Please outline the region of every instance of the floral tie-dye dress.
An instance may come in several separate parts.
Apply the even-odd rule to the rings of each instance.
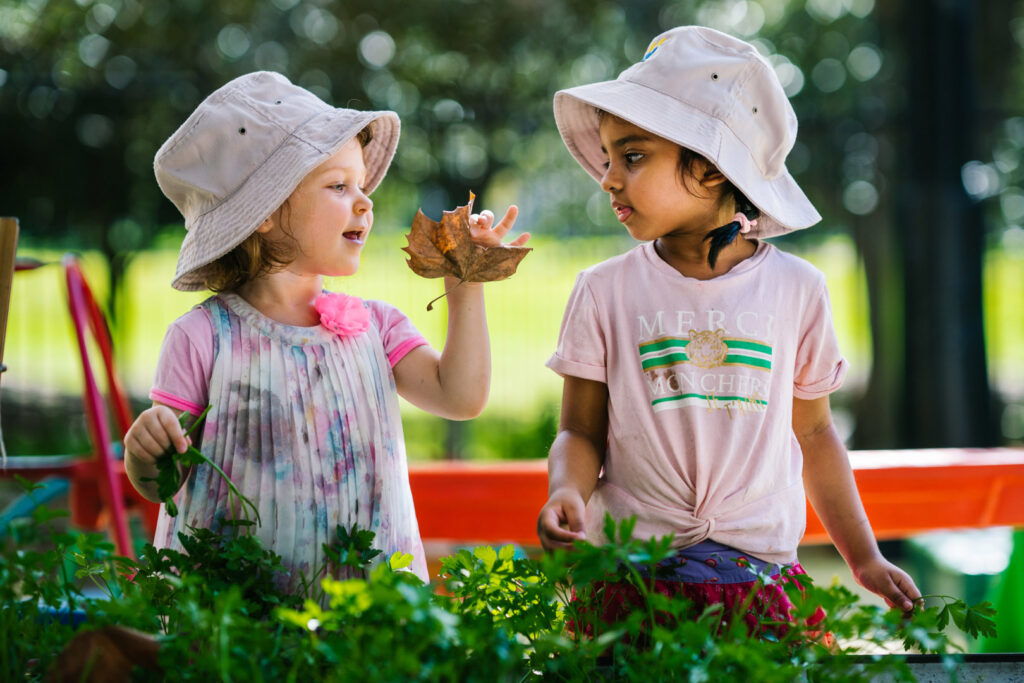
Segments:
[[[427,570],[411,494],[395,383],[378,328],[372,323],[364,333],[342,338],[322,327],[296,327],[280,324],[263,315],[235,294],[220,294],[201,304],[212,318],[214,363],[209,386],[210,411],[202,431],[201,450],[257,505],[262,524],[252,532],[281,557],[292,572],[283,588],[297,589],[326,562],[322,545],[334,539],[337,525],[348,528],[355,524],[376,534],[374,545],[388,555],[400,551],[414,555],[413,571],[426,580]],[[210,466],[196,466],[177,497],[179,516],[171,517],[161,508],[154,546],[181,549],[177,535],[189,526],[216,528],[229,513],[228,486]],[[334,573],[335,579],[347,576],[344,569]]]

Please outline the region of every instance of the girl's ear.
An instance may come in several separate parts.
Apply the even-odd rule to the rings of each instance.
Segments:
[[[273,227],[273,216],[270,216],[262,223],[257,227],[256,232],[258,233],[265,234],[269,232]]]
[[[727,180],[723,174],[719,170],[712,166],[708,165],[705,170],[700,182],[702,186],[709,188],[719,186]]]

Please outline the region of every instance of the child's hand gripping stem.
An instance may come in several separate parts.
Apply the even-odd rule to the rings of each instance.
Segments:
[[[178,453],[173,445],[155,462],[159,471],[158,477],[144,480],[156,482],[159,496],[164,503],[168,514],[175,517],[179,511],[172,498],[181,487],[181,466],[204,464],[211,466],[229,486],[228,507],[234,510],[233,497],[241,502],[245,523],[252,524],[245,508],[251,509],[255,517],[256,525],[261,523],[257,507],[252,501],[241,493],[222,469],[190,444],[183,453]],[[187,438],[203,420],[212,406],[208,406],[184,432]],[[181,414],[178,419],[183,429],[191,415],[187,410]]]

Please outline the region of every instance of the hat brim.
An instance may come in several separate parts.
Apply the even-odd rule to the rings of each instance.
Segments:
[[[239,245],[267,219],[266,206],[280,207],[306,175],[334,154],[364,128],[373,122],[373,140],[363,149],[367,173],[365,191],[368,195],[378,186],[386,173],[398,144],[400,124],[397,114],[389,111],[360,112],[353,117],[351,110],[331,109],[319,113],[306,122],[283,142],[264,164],[259,167],[230,198],[186,226],[187,232],[182,244],[172,287],[182,291],[193,291],[206,289],[204,270],[212,263]]]
[[[749,234],[753,237],[768,238],[808,227],[822,220],[820,215],[787,170],[769,179],[761,175],[747,148],[726,125],[717,118],[647,86],[624,80],[613,80],[581,86],[557,92],[554,99],[554,114],[559,132],[569,151],[590,175],[600,182],[606,157],[601,149],[598,110],[602,110],[704,156],[722,172],[763,214]]]

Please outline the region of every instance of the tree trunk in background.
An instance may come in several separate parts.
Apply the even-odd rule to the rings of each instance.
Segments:
[[[859,217],[853,221],[854,233],[864,265],[868,289],[872,353],[872,361],[867,390],[857,406],[853,446],[862,449],[882,449],[900,447],[903,441],[902,428],[903,421],[899,407],[903,403],[904,391],[904,304],[902,296],[902,267],[897,236],[892,228],[891,207],[888,203],[882,203],[877,213],[886,217],[880,220],[869,217]]]
[[[859,419],[867,421],[859,447],[952,447],[997,445],[999,436],[987,375],[982,312],[982,265],[984,253],[984,223],[981,207],[966,194],[960,175],[964,163],[987,155],[979,154],[978,101],[979,78],[993,78],[979,75],[973,58],[980,38],[990,50],[989,36],[978,37],[975,12],[1006,12],[995,8],[978,8],[969,0],[931,0],[920,3],[898,2],[878,10],[888,53],[902,58],[904,99],[897,113],[895,142],[898,168],[892,176],[901,180],[889,190],[895,207],[895,234],[892,246],[899,245],[903,263],[902,289],[889,274],[886,237],[864,256],[872,275],[872,325],[893,325],[886,298],[902,296],[904,316],[902,363],[888,357],[899,334],[887,328],[875,333],[875,360],[880,372],[873,372],[869,394],[877,403],[866,405]],[[889,412],[879,423],[890,427],[872,435],[871,411]],[[902,383],[886,375],[903,367]],[[881,434],[893,441],[887,444],[876,441]],[[890,345],[879,349],[878,339],[886,340]]]

